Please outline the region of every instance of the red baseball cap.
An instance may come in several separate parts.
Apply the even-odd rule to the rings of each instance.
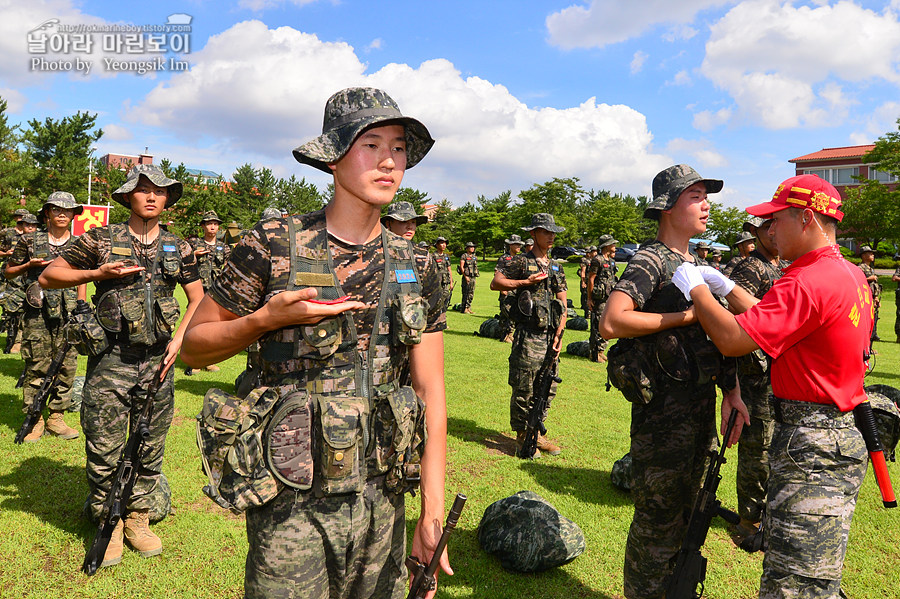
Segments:
[[[844,214],[840,209],[842,202],[840,195],[836,188],[816,175],[806,174],[789,178],[780,184],[771,201],[748,207],[745,211],[754,216],[768,218],[774,213],[791,207],[806,208],[841,221]]]

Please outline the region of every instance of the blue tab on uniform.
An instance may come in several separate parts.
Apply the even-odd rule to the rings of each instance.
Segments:
[[[555,264],[551,264],[551,266],[552,270],[557,271],[559,271],[559,266]]]
[[[397,283],[412,283],[417,281],[416,276],[414,270],[410,269],[404,270],[394,270],[395,274]]]
[[[176,246],[170,245],[163,245],[163,251],[173,252],[177,250]]]

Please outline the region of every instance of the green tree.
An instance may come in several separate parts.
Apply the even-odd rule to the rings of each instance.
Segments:
[[[27,170],[21,159],[18,147],[20,140],[19,125],[9,125],[6,100],[0,98],[0,214],[4,215],[0,226],[12,225],[11,213],[17,208],[27,181]]]
[[[900,118],[897,118],[898,131],[889,132],[884,135],[875,142],[875,148],[864,156],[864,162],[868,163],[877,164],[877,170],[888,172],[900,178]]]
[[[584,229],[584,239],[580,240],[581,245],[590,245],[596,243],[600,235],[609,234],[622,243],[631,242],[639,242],[643,240],[641,236],[645,221],[642,217],[643,210],[639,210],[637,200],[631,196],[624,196],[604,190],[598,191],[590,190],[578,207],[578,222],[583,223]]]
[[[740,236],[744,222],[748,219],[747,213],[735,207],[725,207],[716,202],[710,202],[710,214],[706,231],[701,237],[716,241],[732,247]]]
[[[586,195],[584,189],[580,186],[578,178],[554,178],[550,181],[539,184],[534,184],[531,188],[521,191],[518,196],[521,201],[510,213],[517,228],[529,224],[534,213],[549,213],[553,215],[556,223],[564,227],[565,231],[557,235],[556,245],[570,245],[582,235],[582,223],[578,222],[577,207]]]
[[[320,209],[324,206],[324,199],[316,186],[303,178],[298,181],[294,174],[288,179],[279,179],[276,185],[274,197],[274,207],[292,214],[302,214]]]
[[[858,187],[844,189],[842,208],[845,216],[839,226],[839,236],[844,237],[852,237],[859,242],[875,246],[883,239],[897,239],[898,224],[900,226],[900,190],[891,191],[888,187],[876,181],[868,180]]]

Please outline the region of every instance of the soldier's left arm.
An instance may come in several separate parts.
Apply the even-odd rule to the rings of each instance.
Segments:
[[[429,562],[441,536],[444,512],[447,425],[446,402],[444,383],[444,353],[442,332],[423,333],[421,344],[410,346],[409,355],[410,374],[414,391],[426,404],[425,418],[428,435],[421,463],[421,509],[414,533],[411,554],[425,563]],[[453,575],[446,549],[440,559],[441,569],[448,574]]]
[[[181,285],[184,290],[188,301],[184,315],[166,349],[166,353],[164,360],[166,365],[164,370],[161,375],[161,380],[165,377],[168,371],[174,363],[182,345],[186,329],[204,296],[204,292],[201,281],[198,279]]]

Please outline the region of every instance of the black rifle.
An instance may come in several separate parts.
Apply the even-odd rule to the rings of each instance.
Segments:
[[[15,388],[22,388],[24,384],[26,374],[27,370],[23,368],[23,370],[19,377],[15,386]]]
[[[56,384],[59,372],[71,346],[65,338],[58,352],[49,365],[47,373],[27,412],[26,417],[14,440],[15,444],[21,444],[26,436],[30,433],[37,422],[41,417],[49,397]],[[92,311],[84,300],[78,300],[76,307],[73,311],[73,315]],[[26,372],[24,370],[20,378],[20,383],[24,382]],[[17,387],[22,385],[17,383]]]
[[[547,433],[543,421],[543,415],[547,408],[553,383],[559,383],[563,381],[558,375],[558,355],[554,347],[554,343],[557,327],[550,325],[548,329],[548,348],[541,366],[537,374],[533,385],[532,406],[528,416],[523,444],[517,454],[518,458],[533,459],[537,449],[538,435]],[[551,306],[551,313],[555,308],[555,301]],[[558,322],[555,318],[551,318],[551,322]]]
[[[721,481],[720,468],[727,461],[724,457],[727,442],[730,438],[738,415],[738,410],[732,410],[728,420],[723,442],[718,452],[710,451],[710,462],[705,479],[694,505],[682,546],[678,553],[675,567],[666,592],[666,599],[699,599],[703,594],[707,560],[700,551],[706,539],[713,518],[718,515],[731,524],[738,524],[740,519],[737,514],[721,506],[721,502],[716,497],[717,489]]]
[[[447,544],[449,537],[456,525],[467,498],[465,494],[457,494],[453,504],[448,514],[446,523],[432,558],[427,566],[414,556],[407,556],[406,565],[412,577],[412,582],[407,599],[423,599],[427,593],[436,588],[436,579],[434,575],[437,570],[441,556]]]
[[[147,390],[145,402],[132,428],[119,460],[112,484],[101,511],[97,533],[83,563],[82,571],[89,576],[94,575],[102,561],[114,530],[123,516],[123,512],[131,497],[140,464],[141,456],[144,444],[150,434],[149,428],[154,397],[161,385],[160,376],[165,368],[165,358],[164,356]]]

